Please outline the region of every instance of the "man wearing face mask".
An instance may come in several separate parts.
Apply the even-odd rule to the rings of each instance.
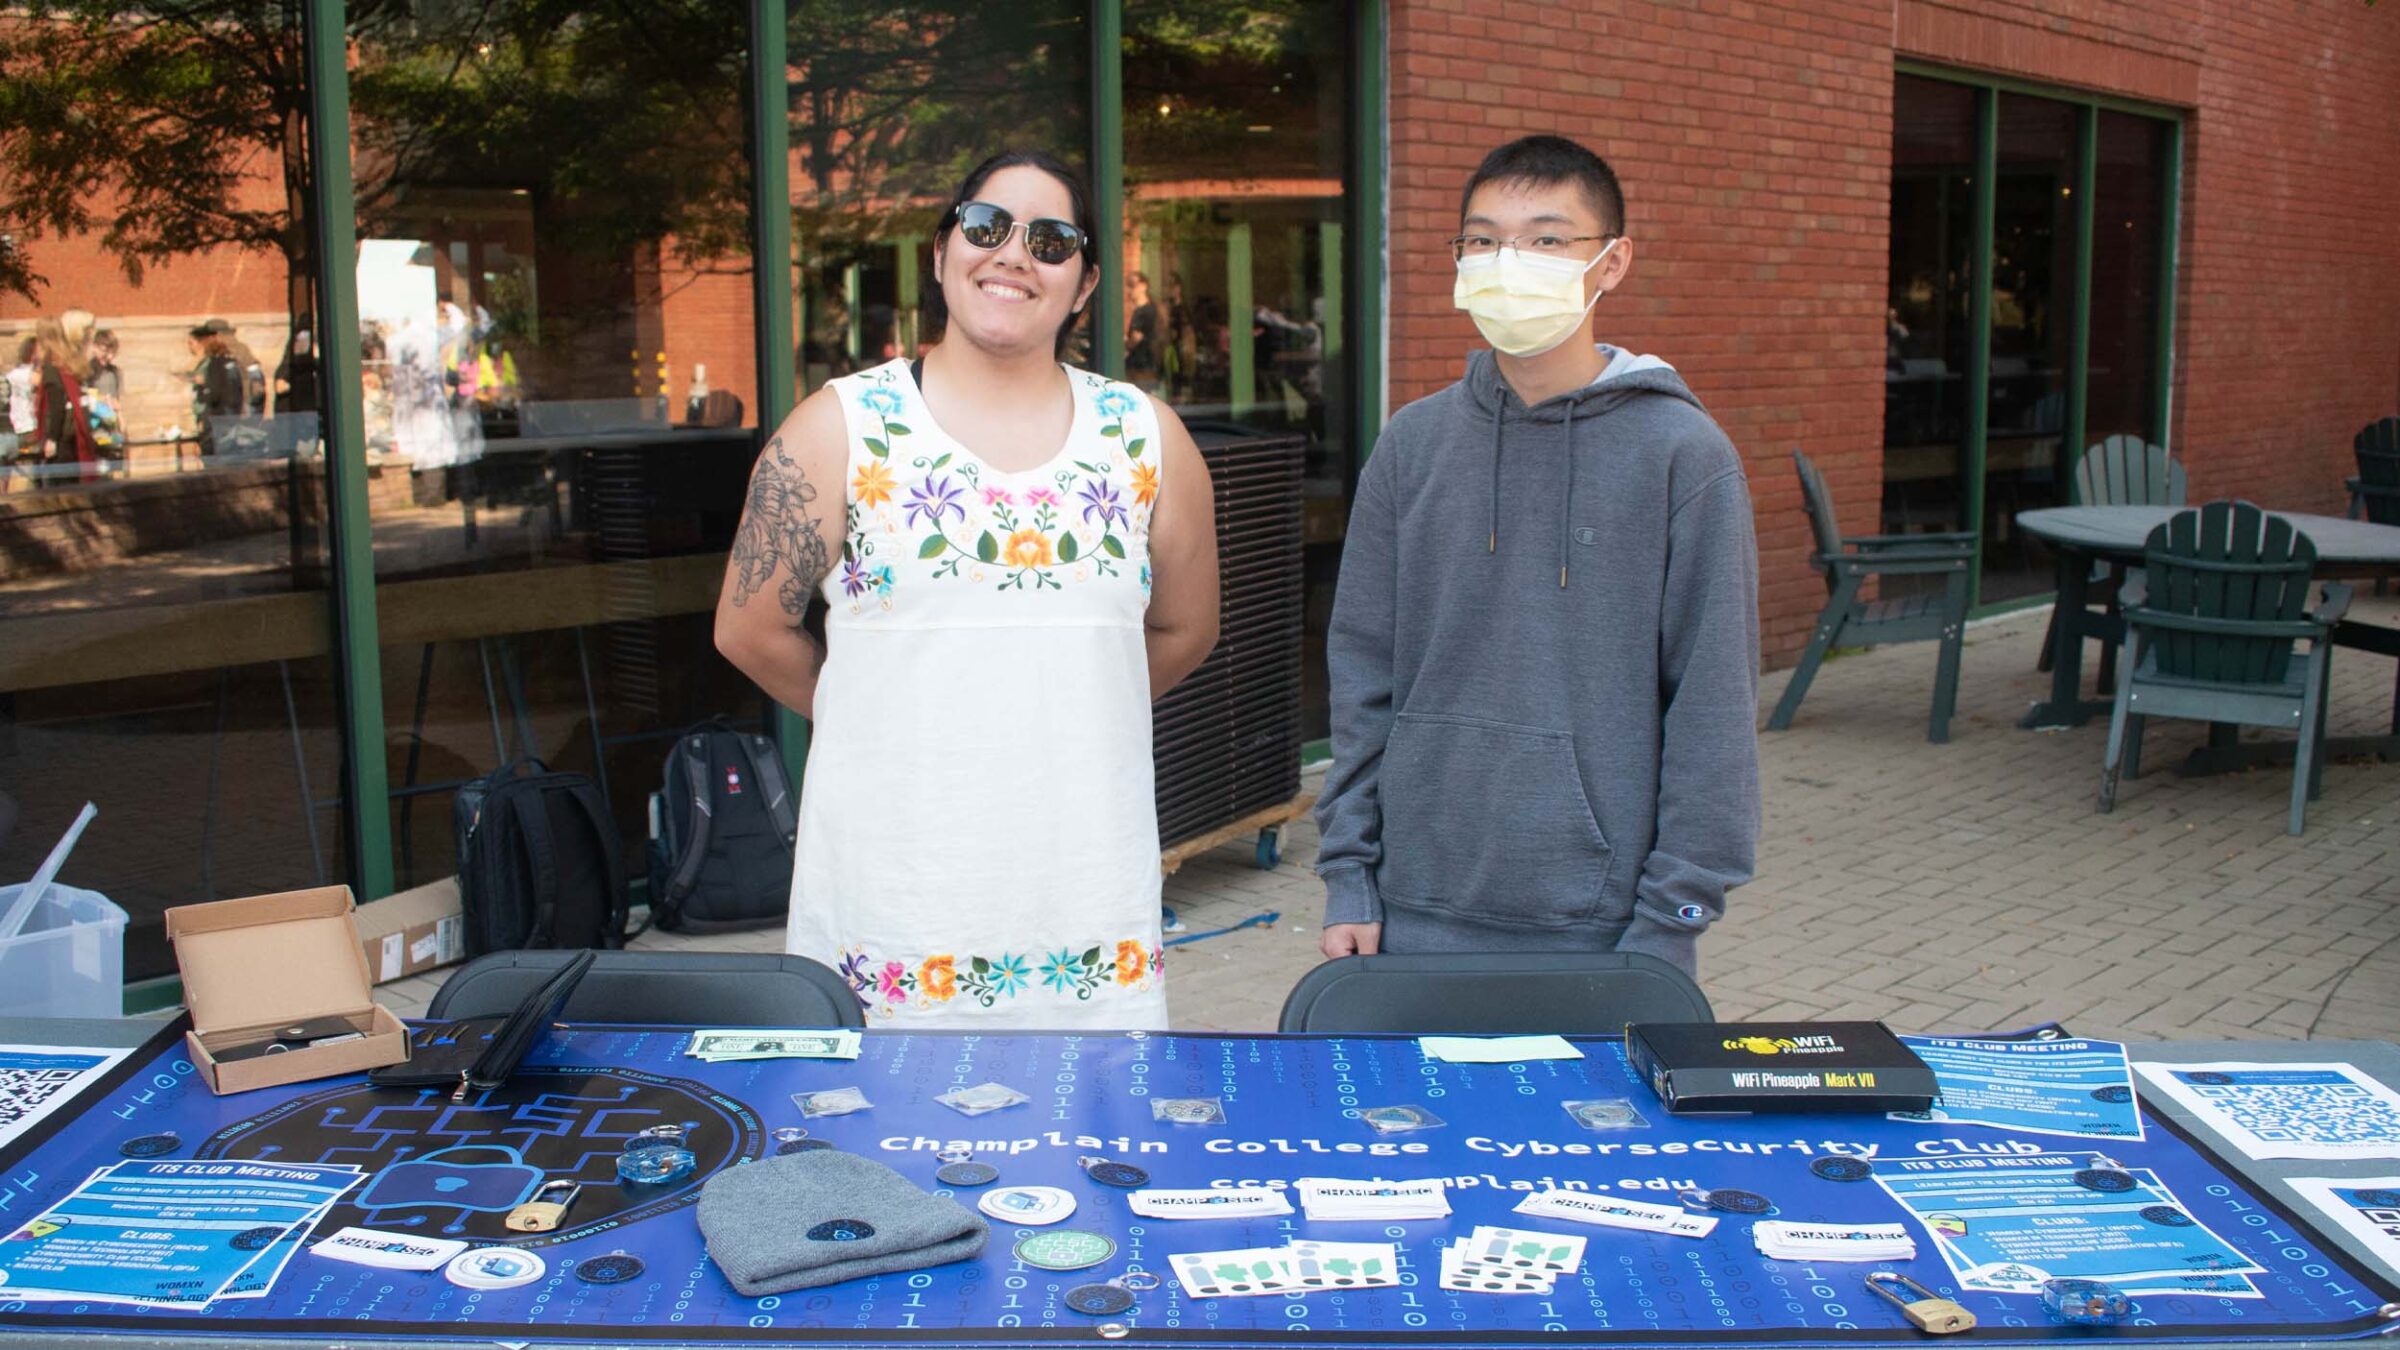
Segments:
[[[1760,816],[1755,727],[1757,654],[1756,553],[1746,481],[1737,451],[1667,362],[1592,341],[1593,314],[1632,268],[1622,191],[1604,160],[1565,138],[1533,135],[1491,152],[1464,190],[1453,296],[1494,350],[1472,351],[1462,380],[1397,412],[1358,482],[1329,639],[1334,760],[1316,811],[1323,837],[1317,870],[1328,888],[1323,953],[1591,950],[1648,953],[1696,974],[1695,942],[1751,872]]]

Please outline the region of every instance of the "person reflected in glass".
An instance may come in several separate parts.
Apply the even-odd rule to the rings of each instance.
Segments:
[[[1153,301],[1149,279],[1144,273],[1137,271],[1129,274],[1126,285],[1127,319],[1124,362],[1128,381],[1147,391],[1156,392],[1160,386],[1164,344],[1164,329],[1158,305]]]
[[[208,323],[192,329],[189,335],[199,359],[192,373],[192,392],[200,454],[204,456],[218,453],[226,419],[241,417],[247,409],[246,383],[240,359],[235,355],[229,331]]]
[[[808,397],[767,442],[754,471],[716,612],[717,648],[781,704],[813,719],[786,948],[839,969],[875,1023],[961,1026],[1155,1028],[1167,1025],[1150,705],[1206,657],[1217,634],[1218,580],[1211,483],[1203,458],[1173,411],[1138,389],[1062,363],[1071,334],[1100,284],[1089,196],[1070,170],[1041,152],[1009,151],[982,162],[962,182],[934,234],[927,319],[939,338],[920,360],[896,359],[832,382]],[[813,602],[826,607],[822,646],[803,627]]]
[[[45,317],[37,321],[35,332],[39,367],[35,398],[37,431],[48,485],[61,486],[86,481],[98,476],[98,454],[82,401],[82,381],[89,369],[89,313],[68,310],[68,316],[82,314],[83,322],[71,325],[65,317]]]
[[[14,474],[11,469],[21,462],[30,466],[38,461],[40,449],[39,433],[40,423],[36,406],[40,375],[38,340],[29,334],[16,342],[12,362],[0,376],[0,382],[4,382],[5,404],[0,407],[0,491],[6,491]]]

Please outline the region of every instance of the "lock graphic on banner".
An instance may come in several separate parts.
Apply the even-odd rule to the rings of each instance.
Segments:
[[[431,1208],[471,1211],[509,1211],[531,1199],[545,1178],[542,1170],[524,1162],[517,1148],[503,1145],[466,1144],[450,1146],[391,1166],[376,1174],[356,1203],[363,1210]],[[498,1155],[506,1161],[466,1161],[466,1155]]]

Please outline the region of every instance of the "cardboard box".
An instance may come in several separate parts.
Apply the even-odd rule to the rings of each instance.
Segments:
[[[1670,1112],[1871,1112],[1927,1110],[1939,1092],[1934,1072],[1880,1022],[1791,1022],[1787,1023],[1648,1023],[1627,1027],[1626,1051],[1633,1073],[1651,1086]]]
[[[355,912],[364,955],[374,984],[385,984],[465,959],[467,953],[458,883],[454,876],[361,905]]]
[[[165,930],[176,954],[193,1023],[185,1038],[192,1061],[213,1093],[224,1094],[366,1070],[408,1059],[408,1030],[390,1011],[376,1004],[346,885],[178,907],[165,911]],[[220,1062],[213,1052],[269,1040],[277,1029],[317,1019],[338,1019],[360,1033],[360,1039]]]

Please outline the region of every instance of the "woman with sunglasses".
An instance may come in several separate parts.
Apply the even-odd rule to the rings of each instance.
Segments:
[[[963,182],[934,235],[929,316],[942,335],[929,351],[835,380],[803,402],[761,452],[716,618],[718,648],[781,703],[813,718],[786,947],[842,971],[875,1023],[1040,1028],[1166,1026],[1149,704],[1202,662],[1217,637],[1218,583],[1211,483],[1199,452],[1175,415],[1135,387],[1062,364],[1070,335],[1100,284],[1087,197],[1071,172],[1047,155],[1013,150],[984,161]],[[827,605],[823,649],[801,627],[810,598]]]

